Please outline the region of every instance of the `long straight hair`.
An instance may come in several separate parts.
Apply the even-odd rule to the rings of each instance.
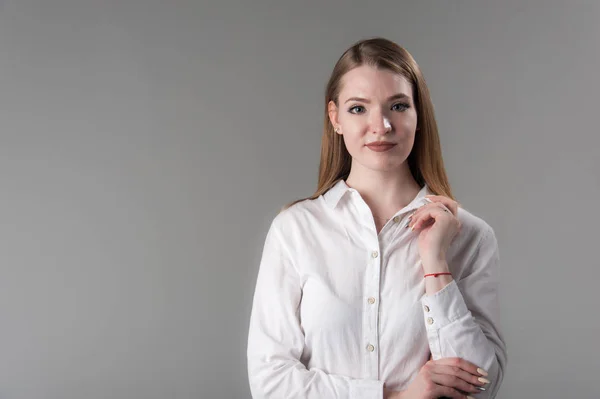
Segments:
[[[419,129],[416,133],[413,147],[408,159],[409,170],[421,188],[426,184],[435,195],[442,195],[454,199],[444,166],[439,136],[432,103],[427,85],[418,65],[409,52],[397,44],[385,38],[377,37],[357,42],[344,52],[335,65],[325,89],[324,126],[321,144],[321,150],[317,190],[312,196],[296,200],[283,207],[282,211],[301,201],[317,198],[326,192],[341,179],[345,179],[350,175],[351,157],[340,134],[336,134],[328,115],[328,105],[331,100],[339,107],[338,102],[342,77],[351,70],[363,65],[367,65],[397,73],[411,83],[417,115],[417,125]]]

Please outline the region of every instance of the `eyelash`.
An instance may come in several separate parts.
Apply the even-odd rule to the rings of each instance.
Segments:
[[[393,105],[392,108],[396,106],[401,106],[405,108],[403,110],[399,110],[400,112],[404,112],[406,109],[410,108],[410,105],[406,103],[397,103]],[[365,108],[362,106],[358,105],[354,105],[348,109],[348,113],[349,112],[353,114],[357,114],[358,113],[351,111],[354,110],[356,108]]]

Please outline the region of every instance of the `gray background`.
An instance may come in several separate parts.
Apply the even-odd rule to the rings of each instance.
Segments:
[[[268,225],[283,204],[313,192],[316,187],[325,81],[341,52],[360,38],[383,35],[406,47],[420,64],[433,94],[447,169],[458,200],[494,227],[501,247],[503,329],[508,345],[510,365],[498,398],[598,398],[599,334],[597,287],[599,277],[598,242],[600,180],[599,137],[600,3],[596,1],[435,1],[339,2],[76,0],[0,1],[0,399],[192,398],[249,398],[245,358],[248,319],[260,254]]]

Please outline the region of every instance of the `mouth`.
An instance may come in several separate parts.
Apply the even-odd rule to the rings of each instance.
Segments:
[[[386,142],[377,142],[375,143],[371,143],[366,145],[368,148],[376,152],[382,152],[387,151],[396,146],[396,143]]]

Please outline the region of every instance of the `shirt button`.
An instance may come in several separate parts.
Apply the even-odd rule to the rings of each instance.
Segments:
[[[434,323],[434,322],[433,318],[429,317],[428,319],[427,317],[427,323],[430,325]]]
[[[426,304],[424,307],[425,312],[429,312],[430,310],[430,309]]]
[[[399,216],[395,216],[393,219],[394,222],[397,223],[398,223],[400,219]]]
[[[369,344],[368,346],[367,344],[367,349],[369,352],[373,352],[375,348],[374,347],[373,345]]]
[[[371,255],[373,258],[377,258],[378,256],[378,251],[373,251]]]
[[[375,302],[375,298],[371,297],[369,298],[368,299],[368,303],[370,304],[374,304]]]

